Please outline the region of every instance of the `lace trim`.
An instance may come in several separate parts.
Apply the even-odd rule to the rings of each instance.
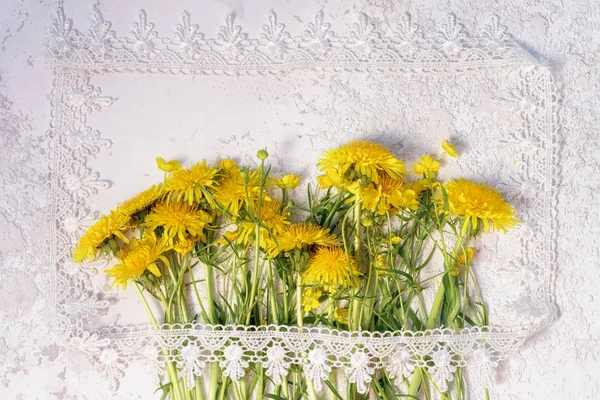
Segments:
[[[114,389],[128,362],[144,358],[158,374],[166,360],[172,360],[193,381],[207,362],[218,361],[226,375],[239,380],[250,362],[262,362],[274,381],[285,374],[291,364],[304,364],[316,385],[333,368],[344,368],[351,381],[364,388],[375,370],[384,368],[399,381],[410,375],[416,366],[426,367],[441,389],[445,388],[456,367],[467,365],[488,386],[498,361],[512,354],[528,335],[552,322],[556,315],[553,293],[556,259],[556,200],[559,177],[558,157],[559,139],[556,91],[551,74],[513,41],[496,17],[491,17],[479,35],[469,35],[452,15],[441,23],[438,32],[427,34],[407,15],[385,36],[365,14],[360,14],[350,33],[341,35],[334,32],[321,11],[300,36],[292,36],[271,12],[259,38],[249,38],[232,15],[227,17],[216,38],[206,38],[185,11],[173,38],[159,37],[143,10],[128,36],[117,36],[98,8],[92,10],[89,29],[85,34],[75,30],[60,7],[52,24],[48,48],[55,76],[52,97],[52,120],[49,138],[52,148],[49,162],[52,173],[52,216],[57,228],[52,231],[48,257],[52,268],[48,293],[51,318],[58,334],[67,339],[68,343],[98,360],[103,373]],[[471,70],[497,68],[511,65],[522,69],[523,95],[531,97],[535,107],[521,112],[524,127],[520,141],[539,140],[535,152],[544,151],[543,165],[525,163],[525,174],[543,174],[542,188],[547,200],[537,212],[542,225],[531,229],[537,237],[524,242],[522,248],[533,245],[537,251],[533,254],[525,253],[521,262],[536,265],[540,284],[530,295],[546,308],[544,317],[531,326],[504,329],[492,327],[470,328],[459,332],[443,329],[422,332],[350,333],[320,328],[212,326],[205,325],[149,327],[90,329],[87,320],[108,306],[108,301],[98,299],[89,282],[101,264],[75,265],[69,261],[72,246],[83,229],[95,218],[86,212],[90,197],[110,185],[85,166],[88,157],[111,145],[98,131],[87,125],[87,116],[111,104],[113,100],[88,82],[93,75],[121,72],[134,72],[150,74],[283,74],[295,69],[334,71],[400,72],[409,74],[464,73]]]

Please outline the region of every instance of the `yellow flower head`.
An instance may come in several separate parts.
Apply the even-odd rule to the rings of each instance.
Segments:
[[[121,204],[117,209],[117,211],[124,215],[129,216],[133,215],[153,205],[158,199],[162,197],[164,193],[162,185],[153,185],[153,186]]]
[[[451,157],[456,158],[460,156],[460,154],[458,153],[453,145],[444,140],[443,142],[442,140],[442,147],[445,152]]]
[[[419,202],[418,198],[419,196],[418,192],[412,189],[412,185],[406,185],[400,193],[394,204],[398,209],[407,208],[413,211],[417,210],[419,206]]]
[[[354,287],[358,282],[358,277],[359,273],[356,261],[353,257],[347,256],[342,247],[319,247],[314,255],[312,256],[307,269],[304,274],[302,281],[322,285],[326,290],[333,289]]]
[[[389,152],[387,148],[379,144],[371,142],[354,141],[343,145],[340,148],[327,151],[319,161],[317,165],[322,171],[326,171],[330,169],[337,169],[340,175],[344,176],[349,169],[353,169],[359,174],[367,177],[375,183],[379,183],[379,173],[382,172],[395,179],[401,179],[406,172],[404,163]]]
[[[304,290],[304,292],[302,296],[302,300],[304,312],[308,312],[319,307],[320,303],[319,299],[322,295],[322,290],[319,288],[313,288],[311,287]]]
[[[339,240],[335,235],[330,233],[329,229],[320,227],[319,226],[307,223],[296,223],[287,227],[276,237],[278,246],[273,242],[269,249],[269,253],[270,257],[273,257],[284,251],[290,251],[295,248],[301,248],[306,245],[334,246],[339,244]]]
[[[469,219],[472,223],[472,228],[476,230],[479,219],[483,223],[484,229],[488,233],[491,222],[494,230],[500,230],[504,231],[520,222],[515,216],[515,210],[506,202],[498,191],[483,184],[479,184],[462,178],[458,180],[452,180],[445,184],[445,188],[447,193],[450,213],[464,218],[463,233],[466,231]]]
[[[246,188],[240,169],[231,165],[223,169],[225,173],[224,177],[214,189],[213,195],[215,199],[227,213],[231,214],[234,219],[238,217],[239,213],[243,206],[257,201],[260,194],[260,175],[258,171],[253,171],[248,174],[247,188]]]
[[[174,195],[177,200],[183,200],[189,203],[198,202],[204,197],[203,190],[212,188],[216,183],[218,169],[207,166],[206,161],[194,164],[190,169],[180,169],[174,170],[171,177],[164,181],[164,190],[169,196]]]
[[[176,237],[181,241],[185,241],[188,235],[200,238],[203,242],[207,240],[203,229],[212,222],[212,217],[204,211],[199,209],[195,206],[179,201],[164,201],[157,204],[146,218],[144,226],[148,227],[153,230],[161,227],[164,231],[163,235],[169,238],[172,244],[174,238]]]
[[[426,155],[420,158],[420,162],[413,167],[415,173],[424,175],[427,179],[432,179],[435,177],[435,173],[440,169],[440,163],[436,160],[434,160],[430,155]]]
[[[402,240],[402,238],[398,236],[394,236],[390,239],[392,244],[399,244]]]
[[[264,199],[260,211],[260,221],[262,225],[260,230],[259,245],[263,248],[271,250],[274,246],[270,233],[264,227],[271,231],[273,235],[279,235],[291,224],[287,219],[287,209],[281,210],[281,202],[277,200],[268,200]],[[233,240],[237,239],[239,243],[244,245],[248,243],[250,239],[255,234],[256,222],[248,215],[245,220],[239,222],[237,230],[228,235],[228,239]],[[249,211],[256,217],[258,214],[258,204],[253,204]]]
[[[184,255],[190,252],[194,249],[195,241],[191,238],[187,238],[184,240],[178,240],[173,246],[173,250],[180,254]]]
[[[367,187],[363,187],[359,188],[360,197],[363,203],[363,208],[376,213],[383,215],[388,211],[396,212],[392,209],[398,207],[400,203],[404,184],[401,180],[394,179],[386,175],[380,176],[379,184],[372,184]]]
[[[117,253],[118,263],[109,269],[105,270],[106,274],[114,279],[113,285],[121,286],[125,289],[127,285],[128,281],[136,279],[143,274],[146,269],[156,276],[160,277],[161,273],[157,263],[160,259],[165,265],[169,265],[168,259],[161,254],[169,250],[168,240],[164,236],[159,239],[154,234],[146,236],[142,241],[134,237],[129,244]]]
[[[296,187],[299,183],[301,179],[301,177],[300,176],[296,176],[292,174],[288,174],[284,176],[281,179],[275,178],[274,181],[277,186],[282,189],[286,189],[290,190],[296,188]]]
[[[415,192],[419,193],[425,190],[426,189],[435,189],[439,187],[441,183],[437,181],[433,181],[429,179],[419,179],[414,182],[411,187]]]
[[[166,172],[173,172],[173,171],[181,169],[181,166],[179,162],[180,161],[174,160],[168,162],[164,160],[161,156],[156,158],[156,162],[157,164],[159,169]]]
[[[462,267],[463,267],[470,264],[474,256],[474,250],[472,247],[468,247],[465,251],[461,251],[458,255],[456,261],[457,266]],[[466,260],[465,257],[465,252],[466,250]]]
[[[459,276],[462,268],[470,264],[473,258],[474,254],[474,249],[470,247],[460,252],[456,258],[455,266],[449,272],[449,274],[455,276]],[[465,251],[466,253],[466,260],[465,257]]]
[[[375,272],[380,275],[385,275],[388,273],[384,270],[388,270],[392,268],[390,266],[383,254],[378,254],[374,260],[373,261],[373,266],[374,266],[376,270]]]
[[[338,189],[345,189],[349,182],[345,181],[342,175],[338,171],[338,170],[334,168],[330,168],[325,171],[325,174],[317,177],[318,183],[323,189],[327,189],[331,187],[334,187]]]
[[[92,261],[95,257],[97,252],[106,241],[114,237],[119,239],[126,243],[129,241],[123,233],[131,228],[131,221],[130,217],[114,210],[111,214],[103,216],[82,235],[77,246],[73,251],[73,260],[76,262],[82,262],[86,259]]]
[[[348,308],[336,308],[334,311],[334,319],[338,322],[342,324],[348,324]]]
[[[236,162],[230,159],[222,159],[219,163],[219,169],[226,175],[232,173],[234,173],[239,172],[239,168]]]

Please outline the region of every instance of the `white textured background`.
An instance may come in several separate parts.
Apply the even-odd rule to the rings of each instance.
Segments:
[[[597,210],[600,205],[599,185],[600,147],[597,137],[600,133],[600,71],[596,65],[600,62],[600,4],[595,0],[547,1],[451,1],[438,6],[436,1],[411,2],[375,0],[369,1],[244,1],[240,0],[190,1],[113,1],[100,1],[100,9],[118,32],[125,32],[136,18],[137,9],[145,8],[160,32],[171,32],[183,9],[187,9],[206,33],[213,36],[223,16],[233,11],[247,30],[256,33],[269,9],[274,8],[290,29],[295,29],[293,15],[306,20],[323,8],[330,17],[337,17],[333,24],[345,24],[345,16],[361,11],[391,22],[407,11],[421,21],[440,20],[451,12],[468,28],[482,23],[492,14],[496,14],[519,43],[552,69],[560,89],[562,100],[562,183],[559,195],[559,271],[556,283],[556,295],[562,316],[553,326],[528,342],[521,352],[501,367],[497,392],[501,399],[600,399],[600,297],[596,292],[600,282]],[[40,271],[48,266],[33,263],[42,232],[34,225],[44,217],[37,211],[43,207],[43,186],[46,170],[27,151],[31,141],[44,135],[50,120],[50,108],[47,95],[50,91],[52,75],[45,62],[44,36],[57,2],[48,0],[1,0],[0,8],[0,266],[0,399],[100,399],[106,397],[91,365],[85,360],[54,345],[42,314],[44,299],[39,290]],[[118,398],[149,398],[154,388],[136,384],[136,373],[133,369],[119,390]],[[65,1],[70,16],[80,23],[85,21],[94,1]]]

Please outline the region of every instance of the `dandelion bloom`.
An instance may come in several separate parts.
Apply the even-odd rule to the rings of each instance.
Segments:
[[[429,155],[424,155],[426,156],[421,157],[419,163],[414,166],[413,170],[415,173],[424,175],[426,178],[431,179],[435,178],[435,173],[440,169],[440,165],[439,161],[435,160]]]
[[[401,179],[403,174],[406,174],[405,166],[402,160],[398,159],[385,147],[379,144],[371,142],[356,141],[352,141],[336,149],[327,151],[319,161],[317,165],[323,172],[329,169],[337,169],[342,176],[352,167],[356,172],[368,177],[372,181],[378,184],[379,178],[379,173],[383,172],[392,178],[397,179]]]
[[[282,189],[288,189],[290,190],[296,188],[302,178],[301,176],[296,176],[293,174],[287,174],[280,179],[275,177],[274,181],[277,186]]]
[[[73,258],[75,262],[82,262],[85,260],[93,260],[101,246],[114,236],[128,243],[128,239],[125,237],[124,232],[131,228],[131,220],[129,216],[123,214],[117,210],[108,215],[102,216],[95,224],[91,226],[85,234],[81,236],[78,245],[73,252]]]
[[[465,251],[461,251],[458,255],[456,259],[456,263],[458,267],[463,267],[470,264],[474,256],[474,250],[472,247],[468,247]],[[466,251],[466,260],[465,257],[465,253]]]
[[[401,180],[393,179],[386,175],[379,178],[380,180],[378,185],[373,184],[367,187],[359,188],[359,194],[363,204],[363,208],[376,213],[383,215],[388,211],[393,211],[392,208],[397,208],[401,201],[404,183]]]
[[[460,154],[458,153],[453,145],[444,140],[443,142],[442,140],[442,147],[445,152],[451,157],[456,158],[460,156]]]
[[[260,175],[258,171],[253,171],[248,173],[246,182],[245,182],[240,170],[231,160],[221,160],[220,167],[223,174],[223,178],[213,190],[213,194],[215,199],[225,211],[230,214],[233,219],[237,218],[242,207],[258,200],[260,196]],[[263,197],[267,197],[263,192]]]
[[[330,233],[329,228],[323,228],[317,225],[306,223],[296,223],[287,227],[276,237],[278,246],[273,242],[269,250],[270,256],[274,257],[282,251],[289,251],[295,248],[301,248],[306,245],[334,246],[339,244],[339,241],[335,234]]]
[[[135,214],[151,206],[158,200],[162,197],[164,193],[162,185],[153,185],[148,189],[138,194],[137,195],[121,204],[117,210],[123,215],[130,216]]]
[[[471,221],[473,229],[477,228],[479,221],[483,223],[484,231],[489,232],[491,222],[493,230],[500,230],[504,231],[520,222],[515,216],[515,209],[509,205],[498,191],[483,184],[479,184],[462,178],[458,180],[452,180],[446,183],[445,187],[447,194],[450,214],[459,216],[464,218],[463,233],[467,230],[468,221]]]
[[[308,283],[313,283],[321,285],[326,289],[331,288],[347,288],[355,286],[358,282],[358,277],[359,273],[356,261],[353,257],[347,256],[342,247],[319,247],[314,255],[312,256],[307,269],[304,274],[302,281]]]
[[[203,190],[206,190],[216,185],[217,181],[217,177],[218,169],[207,166],[206,161],[194,164],[190,169],[178,169],[173,171],[171,177],[164,181],[164,187],[165,191],[169,196],[173,195],[178,200],[183,200],[191,204],[194,202],[199,202],[204,196]]]
[[[160,170],[167,172],[173,172],[173,171],[181,169],[181,166],[179,162],[180,161],[174,160],[168,162],[164,159],[161,157],[157,157],[156,160],[157,165]]]
[[[302,300],[304,312],[308,312],[319,307],[320,303],[319,299],[322,294],[322,290],[318,288],[306,288],[302,296]]]
[[[154,230],[160,227],[164,230],[164,235],[170,239],[172,244],[174,238],[176,237],[181,241],[185,241],[188,235],[200,238],[203,242],[207,240],[203,229],[213,221],[211,215],[195,206],[179,201],[164,201],[157,203],[146,218],[144,225]]]
[[[345,189],[349,182],[346,181],[343,176],[339,173],[337,169],[333,168],[328,168],[325,172],[325,174],[317,177],[317,180],[319,184],[323,189],[327,189],[333,187],[340,189]]]
[[[348,308],[337,308],[334,310],[334,314],[333,316],[336,321],[343,324],[348,324]]]
[[[173,250],[178,253],[184,255],[190,252],[194,249],[195,243],[194,239],[188,238],[184,239],[186,240],[178,240],[173,246]]]
[[[143,274],[145,270],[149,270],[154,275],[160,277],[161,273],[157,263],[160,259],[165,265],[169,265],[168,259],[162,254],[169,249],[168,239],[164,236],[159,239],[152,233],[141,240],[133,238],[130,243],[117,253],[117,258],[119,262],[109,269],[105,270],[106,274],[114,279],[113,285],[121,286],[125,289],[128,282],[137,278]]]
[[[287,212],[285,208],[282,211],[281,202],[277,200],[268,200],[264,199],[261,206],[260,213],[260,221],[261,227],[260,231],[259,244],[261,247],[270,249],[274,246],[272,236],[281,234],[291,224],[287,219]],[[237,239],[240,243],[244,245],[248,243],[256,231],[256,225],[258,221],[248,215],[244,220],[238,223],[238,227],[235,231],[228,234],[227,239],[231,241]],[[258,204],[253,204],[248,210],[254,217],[258,216]]]

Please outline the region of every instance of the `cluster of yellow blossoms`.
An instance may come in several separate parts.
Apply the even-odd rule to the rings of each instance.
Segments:
[[[208,230],[221,235],[215,243],[223,245],[251,245],[256,242],[267,258],[271,259],[295,250],[309,251],[309,260],[304,266],[303,283],[328,290],[356,285],[361,272],[354,257],[348,254],[340,238],[327,228],[309,222],[293,223],[290,219],[291,211],[288,204],[276,199],[272,189],[278,187],[285,193],[298,185],[301,178],[292,174],[277,178],[265,178],[264,169],[241,169],[234,161],[226,159],[213,166],[204,161],[183,169],[179,162],[157,158],[158,167],[166,173],[164,182],[153,186],[121,204],[108,215],[102,217],[83,235],[74,251],[74,260],[80,262],[104,255],[116,256],[117,263],[106,271],[116,284],[124,287],[147,271],[159,278],[162,268],[169,267],[169,257],[192,252],[196,243],[206,243]],[[322,189],[332,188],[348,193],[348,202],[359,202],[364,210],[376,216],[417,211],[420,195],[425,189],[434,189],[442,185],[434,179],[441,163],[427,154],[412,169],[421,178],[409,183],[406,178],[408,172],[404,162],[377,143],[354,141],[324,153],[317,166],[324,173],[317,178]],[[487,186],[461,179],[443,184],[449,207],[445,212],[462,218],[476,229],[480,222],[486,231],[491,227],[504,231],[518,222],[512,209],[496,191]],[[451,144],[442,142],[445,153],[452,157],[460,156]],[[314,298],[319,289],[315,288],[306,295],[305,308],[310,304],[315,305]]]

